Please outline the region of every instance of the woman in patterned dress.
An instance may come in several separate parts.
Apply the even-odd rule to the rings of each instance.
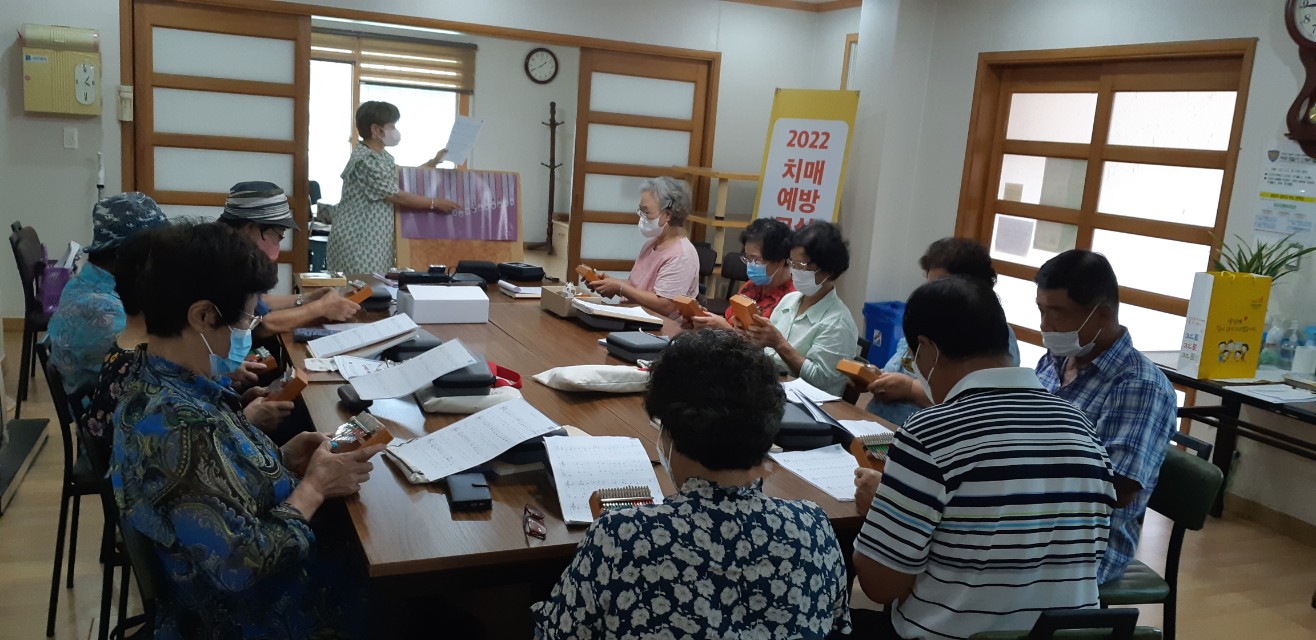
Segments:
[[[333,227],[328,241],[326,263],[329,269],[350,274],[382,273],[397,265],[395,255],[394,204],[409,209],[427,209],[448,213],[460,207],[457,203],[447,199],[427,197],[400,191],[395,160],[384,148],[398,145],[402,137],[395,125],[400,118],[399,110],[388,102],[371,101],[361,104],[356,113],[356,125],[361,141],[353,150],[341,177],[343,181],[342,199],[335,212]],[[446,149],[421,166],[432,168],[442,161]]]
[[[780,425],[785,397],[770,359],[736,332],[707,329],[685,333],[675,338],[652,369],[645,405],[650,416],[661,425],[657,443],[659,459],[679,490],[661,504],[609,512],[594,522],[578,547],[576,555],[547,600],[532,606],[538,639],[741,638],[821,638],[850,631],[847,573],[840,547],[825,513],[814,503],[773,498],[762,491],[762,463]]]

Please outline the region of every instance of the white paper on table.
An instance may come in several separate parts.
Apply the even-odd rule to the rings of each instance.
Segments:
[[[473,148],[484,123],[482,119],[473,118],[464,116],[456,116],[446,147],[447,151],[444,160],[453,162],[456,166],[466,162]]]
[[[371,323],[353,322],[347,323],[332,323],[323,325],[323,328],[330,330],[341,332],[365,326]]]
[[[411,483],[435,482],[453,474],[485,463],[520,443],[556,430],[559,426],[523,399],[517,399],[488,408],[423,437],[389,446],[388,453],[405,466]],[[550,441],[558,438],[546,438]]]
[[[796,378],[797,379],[781,383],[787,394],[788,398],[792,397],[792,391],[801,393],[806,397],[816,403],[822,403],[840,400],[841,398],[821,390],[808,383],[802,379]]]
[[[853,502],[855,489],[854,482],[854,470],[857,465],[855,458],[840,445],[836,444],[828,447],[805,451],[770,453],[770,457],[779,464],[799,476],[807,482],[840,502]]]
[[[595,490],[633,486],[647,486],[655,503],[662,503],[662,492],[648,455],[640,441],[631,437],[600,436],[585,438],[544,438],[564,521],[568,524],[588,524],[594,521],[588,499]]]
[[[411,332],[418,331],[418,327],[412,319],[404,314],[398,314],[391,317],[335,334],[310,341],[306,346],[313,357],[326,358],[346,353],[399,337]]]
[[[334,359],[326,358],[304,358],[303,365],[307,372],[334,372],[338,370],[337,366]]]
[[[598,304],[579,299],[573,299],[571,304],[575,307],[592,314],[608,317],[624,318],[654,324],[661,324],[662,320],[648,313],[641,307],[626,307]]]
[[[349,356],[335,356],[333,359],[338,371],[344,379],[351,380],[391,366],[389,362]]]
[[[1242,384],[1256,384],[1262,382],[1271,382],[1276,383],[1284,381],[1284,375],[1290,372],[1272,366],[1263,366],[1257,368],[1256,374],[1250,378],[1230,378],[1214,379],[1212,381],[1227,385]]]
[[[542,297],[542,287],[528,286],[519,286],[504,280],[500,280],[498,284],[501,290],[522,296],[527,297]]]
[[[437,378],[476,363],[476,359],[460,340],[453,340],[402,363],[352,379],[351,384],[362,400],[372,400],[382,398],[396,398],[410,394],[430,384]]]
[[[1270,384],[1264,385],[1230,387],[1231,391],[1260,399],[1267,402],[1275,403],[1316,402],[1316,393],[1303,389],[1298,389],[1286,384]]]
[[[879,423],[865,420],[840,420],[839,422],[842,427],[854,437],[860,437],[878,435],[892,435],[895,433]]]

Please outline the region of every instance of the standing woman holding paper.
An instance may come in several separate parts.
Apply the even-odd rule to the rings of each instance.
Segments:
[[[396,106],[386,102],[371,101],[361,104],[356,113],[356,125],[360,140],[341,175],[343,182],[342,200],[336,211],[328,245],[326,262],[330,269],[350,274],[383,273],[396,265],[394,204],[409,209],[425,209],[449,213],[460,207],[457,203],[447,199],[427,197],[400,191],[396,161],[385,148],[395,146],[402,140],[396,125],[401,116]],[[442,161],[446,149],[421,166],[433,168]]]

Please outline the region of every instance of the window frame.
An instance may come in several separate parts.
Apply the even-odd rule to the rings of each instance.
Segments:
[[[955,232],[957,236],[972,238],[990,246],[996,213],[1078,226],[1076,248],[1091,249],[1094,231],[1100,229],[1211,246],[1206,270],[1218,255],[1217,238],[1224,238],[1231,199],[1257,38],[1048,50],[982,53],[979,57]],[[1236,92],[1232,129],[1226,151],[1213,151],[1107,145],[1115,91],[1187,91],[1227,90]],[[1106,161],[1222,169],[1223,173],[1215,224],[1208,227],[1136,218],[1096,212],[1103,172]],[[1097,93],[1097,105],[1091,140],[1085,144],[1005,140],[1011,97],[1015,93]],[[1006,154],[1079,159],[1087,162],[1082,202],[1078,210],[997,199],[1002,160]],[[1121,284],[1120,302],[1180,316],[1186,315],[1188,300]],[[992,261],[1000,274],[1032,282],[1038,268],[1001,260]],[[1011,323],[1019,338],[1040,346],[1040,332]]]

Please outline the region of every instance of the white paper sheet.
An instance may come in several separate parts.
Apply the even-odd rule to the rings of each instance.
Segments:
[[[1266,402],[1279,403],[1316,402],[1316,393],[1303,389],[1298,389],[1286,384],[1271,384],[1267,385],[1239,386],[1229,388],[1234,392],[1257,398]]]
[[[830,394],[815,387],[803,380],[798,378],[787,382],[783,382],[782,385],[786,392],[788,399],[795,400],[793,392],[803,393],[804,396],[817,403],[822,403],[840,400],[840,397]]]
[[[337,370],[345,380],[351,380],[391,366],[390,362],[347,356],[335,356],[333,360]]]
[[[537,298],[542,297],[542,287],[526,286],[519,286],[506,281],[500,280],[498,283],[502,292],[516,298]]]
[[[482,119],[473,118],[462,116],[457,116],[454,121],[453,127],[446,145],[447,153],[444,159],[458,165],[465,163],[468,159],[484,123]]]
[[[351,379],[351,384],[362,400],[372,400],[382,398],[396,398],[410,394],[432,383],[437,378],[478,362],[460,340],[453,340],[397,365]]]
[[[389,453],[405,464],[412,474],[410,480],[415,483],[434,482],[453,474],[485,463],[520,443],[556,430],[558,426],[523,399],[517,399],[486,409],[421,438],[389,446]]]
[[[379,321],[311,341],[307,345],[312,357],[327,358],[364,348],[376,343],[381,343],[418,330],[418,327],[411,318],[402,313]]]
[[[307,358],[302,363],[307,372],[336,372],[338,369],[333,359]]]
[[[564,520],[568,524],[587,524],[593,521],[589,500],[591,493],[601,489],[634,486],[647,486],[656,503],[662,503],[662,492],[648,455],[640,441],[631,437],[612,437],[564,438],[545,438],[546,446]]]
[[[593,303],[579,299],[572,299],[572,306],[592,314],[608,317],[631,319],[642,322],[657,324],[661,324],[662,320],[648,313],[642,307],[625,307]]]
[[[861,420],[840,420],[839,422],[842,427],[854,437],[861,437],[875,435],[892,435],[895,433],[886,427],[876,422]]]
[[[854,469],[858,466],[854,457],[838,444],[809,451],[794,451],[768,454],[774,461],[802,478],[807,482],[840,502],[853,502],[855,489],[854,482]]]

